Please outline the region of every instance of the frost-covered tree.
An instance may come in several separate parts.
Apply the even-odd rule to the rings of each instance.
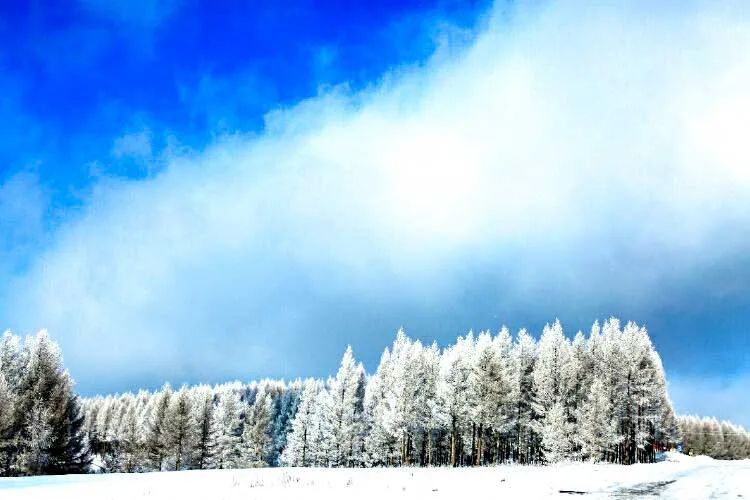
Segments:
[[[426,424],[427,413],[429,409],[428,402],[424,399],[430,393],[421,391],[424,385],[436,384],[425,379],[423,352],[422,342],[410,340],[406,335],[402,328],[398,333],[391,350],[389,374],[390,379],[385,392],[385,402],[388,408],[388,423],[391,435],[398,442],[399,452],[399,463],[409,465],[416,461],[418,447],[423,447],[423,443],[418,442],[423,436],[423,430]]]
[[[469,423],[471,410],[469,400],[471,392],[472,372],[471,360],[473,355],[474,345],[474,335],[470,332],[467,336],[458,338],[455,344],[445,349],[441,359],[441,367],[438,385],[438,395],[445,412],[450,440],[449,464],[454,467],[463,463],[465,446],[464,437],[466,427]]]
[[[411,341],[402,329],[398,332],[392,347],[384,351],[376,373],[368,382],[365,397],[366,418],[368,431],[365,446],[370,464],[408,464],[428,461],[428,453],[432,454],[434,439],[428,426],[433,424],[437,416],[436,406],[439,365],[437,347],[426,348],[418,341]]]
[[[123,472],[135,472],[141,469],[144,457],[143,455],[144,437],[143,433],[144,427],[140,408],[137,400],[131,397],[127,400],[125,412],[123,418],[121,419],[119,432],[121,449],[120,470]]]
[[[441,354],[438,345],[434,343],[430,346],[422,349],[420,359],[419,395],[420,421],[423,426],[422,452],[420,461],[422,465],[429,465],[440,463],[440,452],[442,439],[444,435],[443,424],[446,420],[446,415],[439,400],[438,387],[440,377],[441,361]]]
[[[193,399],[188,388],[184,385],[170,400],[165,421],[165,441],[167,445],[167,453],[170,457],[170,465],[176,470],[191,468],[196,437],[196,425],[193,410]]]
[[[95,426],[95,439],[93,443],[95,452],[100,458],[102,466],[104,472],[114,472],[120,470],[120,450],[117,433],[117,416],[119,408],[118,398],[113,396],[107,396],[103,401],[100,410],[98,411]]]
[[[12,456],[14,445],[14,404],[14,396],[8,383],[5,375],[2,369],[0,369],[0,473],[6,475],[9,471],[9,463]]]
[[[44,473],[50,466],[52,459],[50,451],[52,440],[52,418],[50,410],[41,400],[36,400],[32,405],[26,417],[25,426],[25,435],[19,458],[19,468],[29,475],[39,475]]]
[[[217,452],[218,444],[219,432],[216,420],[216,414],[214,400],[214,394],[208,386],[202,385],[193,389],[192,393],[193,401],[195,429],[194,448],[194,467],[198,469],[205,469],[210,467]]]
[[[581,431],[582,423],[582,415],[586,410],[586,403],[593,381],[593,362],[590,358],[584,334],[579,330],[570,346],[570,360],[565,375],[564,391],[562,402],[571,431],[571,446],[570,453],[572,459],[583,459]]]
[[[325,422],[329,435],[325,437],[332,442],[332,453],[328,461],[331,466],[350,466],[361,463],[361,453],[363,437],[363,398],[364,370],[361,364],[356,363],[351,347],[349,345],[344,354],[338,371],[335,378],[331,380],[325,405],[321,417]]]
[[[288,385],[275,400],[276,409],[272,427],[272,451],[269,457],[269,463],[274,466],[281,465],[281,455],[287,445],[287,437],[291,431],[294,418],[296,414],[302,387],[301,382],[298,380]]]
[[[375,374],[370,378],[365,396],[365,406],[367,431],[365,441],[365,448],[367,452],[367,464],[372,465],[393,465],[396,459],[397,438],[394,434],[392,427],[392,414],[393,410],[390,393],[391,369],[391,353],[387,347],[382,354]]]
[[[240,418],[241,410],[241,404],[239,396],[234,390],[226,390],[220,392],[216,418],[217,422],[217,432],[218,434],[216,455],[214,461],[215,467],[220,469],[237,467],[239,462],[240,452],[240,437],[242,425]]]
[[[0,341],[0,372],[3,373],[9,388],[13,391],[17,391],[20,384],[26,362],[25,358],[28,353],[22,349],[21,343],[21,339],[8,330],[4,332]]]
[[[271,429],[271,423],[272,401],[271,395],[265,392],[259,392],[253,404],[249,406],[246,414],[242,436],[241,453],[241,459],[245,466],[252,467],[256,467],[268,465],[268,456],[271,450],[272,441],[270,433]]]
[[[543,416],[557,403],[562,402],[569,376],[571,355],[569,342],[565,336],[560,323],[557,319],[553,325],[545,325],[538,346],[538,353],[534,370],[534,389],[536,396],[537,411]]]
[[[319,406],[318,402],[321,389],[319,382],[313,379],[307,379],[304,384],[295,416],[292,422],[291,430],[287,438],[287,445],[282,454],[281,461],[282,465],[291,466],[307,466],[311,464],[315,452],[310,450],[310,445],[316,441],[314,433],[317,429],[315,420],[319,418],[317,414]]]
[[[565,409],[561,401],[556,401],[546,413],[541,429],[542,447],[544,455],[544,460],[548,463],[554,463],[571,458],[572,446],[572,441],[570,438],[571,429],[567,418]]]
[[[613,408],[609,390],[601,377],[595,376],[586,398],[582,405],[582,410],[579,415],[579,421],[577,429],[577,441],[581,451],[581,456],[594,461],[602,460],[607,452],[617,441],[617,430],[613,417]]]
[[[511,351],[511,391],[509,396],[508,413],[514,434],[513,459],[521,463],[529,463],[535,461],[538,448],[538,436],[535,430],[538,416],[535,410],[534,375],[537,353],[536,342],[523,328],[519,333]]]
[[[18,473],[61,474],[86,471],[90,460],[83,433],[84,418],[78,397],[73,391],[73,383],[68,373],[64,370],[59,346],[49,338],[46,331],[41,331],[37,335],[27,338],[21,358],[24,364],[18,383],[14,424],[17,428]]]
[[[147,408],[145,447],[150,470],[159,471],[163,469],[165,460],[169,453],[170,449],[169,432],[167,428],[167,423],[173,391],[170,385],[166,383],[161,390],[155,393],[150,400],[148,410]]]
[[[470,380],[472,404],[469,411],[472,422],[472,456],[472,464],[477,465],[484,463],[486,437],[490,437],[490,443],[495,442],[499,444],[499,438],[492,440],[493,432],[499,433],[507,430],[509,416],[505,411],[507,407],[511,390],[510,357],[511,339],[508,330],[503,328],[497,336],[493,337],[489,331],[481,332],[477,337],[473,352],[471,379]],[[499,454],[499,450],[495,449],[495,455]]]
[[[543,420],[537,426],[542,438],[542,448],[545,461],[554,462],[568,456],[574,445],[572,437],[573,431],[569,416],[564,403],[570,390],[570,386],[574,373],[571,363],[571,347],[569,341],[564,335],[561,323],[557,319],[553,325],[545,325],[538,346],[538,353],[534,371],[534,389],[536,397],[536,410]]]

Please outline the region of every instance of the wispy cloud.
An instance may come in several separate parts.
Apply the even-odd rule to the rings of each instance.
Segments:
[[[177,156],[157,176],[141,181],[105,180],[96,188],[85,210],[71,219],[31,272],[17,280],[6,314],[18,328],[48,327],[61,342],[77,377],[103,381],[115,371],[139,381],[160,375],[200,378],[234,375],[303,375],[321,370],[308,353],[313,344],[320,356],[333,359],[347,339],[372,360],[398,325],[416,323],[438,336],[458,333],[451,328],[471,315],[502,322],[508,313],[533,311],[549,319],[572,309],[586,315],[659,307],[675,282],[748,248],[747,234],[725,235],[725,229],[750,223],[750,153],[743,144],[750,90],[750,25],[740,12],[705,12],[692,8],[672,12],[614,8],[555,4],[514,13],[510,22],[499,10],[473,44],[458,54],[440,55],[424,67],[398,69],[364,91],[353,93],[342,87],[267,116],[264,134],[226,136],[202,152]]]
[[[153,154],[152,147],[152,139],[150,130],[147,129],[139,131],[126,133],[115,139],[112,150],[112,155],[116,158],[130,157],[145,160],[150,160]]]
[[[22,264],[30,251],[39,244],[44,232],[45,215],[48,207],[47,195],[41,187],[35,174],[30,171],[22,171],[10,177],[0,184],[0,262],[0,275],[6,273],[14,267]]]

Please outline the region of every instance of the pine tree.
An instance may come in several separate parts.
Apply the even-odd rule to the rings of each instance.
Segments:
[[[191,468],[196,437],[196,426],[193,413],[193,402],[188,387],[184,386],[171,398],[165,426],[167,447],[172,456],[171,462],[175,471]]]
[[[605,453],[605,461],[620,463],[623,462],[623,446],[625,438],[623,430],[623,402],[622,385],[627,370],[623,353],[622,334],[619,319],[611,318],[603,323],[600,334],[596,337],[592,335],[590,342],[592,346],[591,350],[595,351],[597,363],[595,369],[597,374],[601,379],[609,400],[609,406],[611,413],[608,417],[610,422],[605,429],[614,429],[609,449]]]
[[[327,467],[331,465],[331,457],[333,456],[334,444],[331,439],[332,433],[332,428],[330,420],[324,417],[327,413],[325,409],[331,405],[329,399],[331,396],[327,389],[330,385],[330,378],[327,383],[323,385],[323,390],[319,391],[318,402],[318,406],[314,412],[312,424],[313,428],[308,438],[312,464],[315,466]]]
[[[564,334],[560,323],[557,319],[552,326],[545,324],[538,346],[538,354],[534,371],[534,388],[537,400],[538,411],[543,417],[557,403],[562,401],[568,379],[570,359],[570,345]]]
[[[578,442],[581,448],[581,455],[593,461],[599,461],[603,459],[607,451],[613,446],[617,439],[617,431],[612,418],[613,410],[610,398],[610,393],[601,377],[596,376],[592,383],[580,414],[578,433]]]
[[[13,430],[15,412],[14,408],[15,404],[15,398],[7,381],[4,372],[0,369],[0,474],[7,475],[10,473],[9,466],[11,460],[14,447],[14,428]]]
[[[494,339],[488,331],[482,332],[477,337],[473,355],[471,379],[470,383],[472,404],[470,410],[472,425],[472,434],[474,443],[472,447],[473,465],[480,465],[483,461],[485,452],[484,448],[485,436],[492,436],[493,429],[498,432],[505,429],[507,422],[507,417],[504,412],[507,406],[511,386],[509,360],[510,338],[507,329],[503,329]]]
[[[164,465],[164,461],[169,451],[168,431],[166,427],[172,394],[172,388],[168,383],[163,386],[161,391],[157,392],[152,396],[147,413],[147,424],[145,444],[149,465],[151,470],[159,471],[163,469]]]
[[[52,460],[50,449],[52,438],[51,412],[40,398],[32,403],[25,421],[25,435],[19,458],[19,468],[28,475],[42,475],[49,468]]]
[[[437,344],[433,343],[430,347],[423,349],[421,354],[420,375],[418,384],[420,399],[418,406],[424,433],[421,465],[431,465],[440,462],[439,455],[439,450],[442,433],[442,425],[446,420],[446,416],[440,403],[438,391],[438,386],[440,375],[440,366],[441,354]]]
[[[546,413],[541,429],[542,447],[544,454],[544,460],[548,463],[555,463],[571,457],[571,451],[572,441],[570,437],[571,432],[570,425],[567,418],[565,409],[561,401],[556,401]]]
[[[17,391],[23,374],[23,370],[26,363],[25,356],[29,353],[22,350],[20,338],[8,330],[4,332],[1,340],[0,338],[0,370],[3,374],[9,387],[13,392]]]
[[[534,371],[536,360],[536,344],[534,340],[523,328],[519,332],[511,352],[511,388],[508,411],[511,427],[514,431],[515,439],[513,454],[515,461],[522,463],[529,463],[536,460],[537,441],[536,424],[537,414],[534,409],[536,398],[534,392]]]
[[[218,444],[218,431],[215,413],[214,396],[208,386],[198,386],[193,392],[195,415],[193,419],[196,425],[195,448],[194,464],[196,469],[202,469],[209,468],[212,463],[217,452]]]
[[[118,405],[117,398],[112,396],[107,396],[104,400],[101,408],[97,415],[96,428],[96,453],[100,456],[104,472],[114,472],[120,470],[121,465],[119,453],[120,451],[116,438]]]
[[[301,390],[301,382],[298,380],[286,388],[277,400],[278,410],[274,419],[272,427],[272,450],[269,459],[271,465],[276,466],[281,465],[281,454],[287,446],[287,438],[291,431],[299,402]]]
[[[307,379],[304,383],[296,413],[293,419],[290,433],[287,437],[287,445],[282,454],[281,463],[286,466],[309,466],[316,451],[310,449],[311,443],[315,441],[313,434],[316,428],[315,422],[320,390],[319,383],[313,379]]]
[[[400,329],[391,348],[384,351],[376,373],[368,380],[364,399],[366,436],[364,440],[368,464],[409,464],[417,462],[424,463],[430,460],[433,453],[434,438],[431,434],[429,427],[438,417],[436,402],[438,395],[439,354],[436,346],[425,349],[419,341],[413,341]]]
[[[470,396],[472,372],[471,360],[474,347],[474,336],[471,332],[465,337],[459,337],[454,345],[444,350],[441,360],[441,367],[438,392],[441,403],[444,407],[450,436],[450,455],[449,462],[451,466],[457,466],[462,464],[465,444],[463,438],[463,431],[470,419],[470,409],[467,403]]]
[[[326,426],[330,431],[330,435],[326,438],[333,443],[332,456],[328,458],[330,464],[336,466],[351,466],[360,460],[359,454],[362,428],[363,410],[362,401],[363,395],[361,387],[364,368],[356,363],[350,346],[348,346],[343,356],[337,375],[331,382],[326,400],[328,404],[324,408],[324,413],[322,417],[326,422]]]
[[[399,329],[390,352],[390,377],[386,386],[384,402],[388,410],[388,429],[393,439],[399,443],[398,460],[400,464],[406,465],[410,464],[411,452],[412,431],[411,420],[415,413],[414,408],[414,359],[412,355],[412,342],[406,335],[403,329]]]
[[[82,410],[78,396],[73,393],[72,387],[68,387],[65,405],[60,419],[53,428],[52,452],[53,458],[52,466],[48,472],[54,474],[84,473],[88,471],[91,461],[89,450],[86,444],[83,429],[85,417]]]
[[[382,354],[375,374],[370,378],[365,395],[366,434],[365,441],[365,448],[367,452],[367,465],[393,465],[397,459],[396,454],[396,443],[397,439],[392,428],[392,402],[390,397],[391,369],[391,358],[390,349],[386,348]]]
[[[255,402],[249,408],[246,415],[243,433],[242,434],[242,460],[245,465],[249,467],[256,467],[268,465],[268,455],[270,451],[272,443],[270,433],[272,405],[271,395],[265,392],[259,392],[256,396]]]
[[[122,454],[121,465],[121,471],[129,473],[139,471],[143,460],[143,440],[142,427],[143,423],[140,417],[138,405],[136,401],[131,398],[126,405],[126,410],[123,419],[121,420],[119,433],[121,437]]]
[[[564,385],[563,404],[568,422],[571,430],[571,456],[576,459],[583,459],[581,430],[582,424],[582,415],[585,410],[585,405],[593,380],[594,367],[588,351],[585,338],[582,332],[578,331],[571,344],[570,351],[570,362],[564,376],[565,380]]]
[[[220,393],[216,419],[217,421],[218,433],[217,452],[214,460],[215,466],[220,469],[233,468],[237,466],[239,462],[240,450],[240,435],[241,431],[240,408],[240,399],[236,392],[232,390],[227,390]]]
[[[40,474],[61,474],[86,471],[90,463],[89,453],[84,441],[83,428],[84,417],[81,412],[79,401],[72,388],[73,384],[67,372],[63,369],[59,346],[48,338],[46,331],[41,331],[35,336],[28,338],[24,347],[24,366],[19,383],[15,422],[19,429],[20,468],[25,472]]]

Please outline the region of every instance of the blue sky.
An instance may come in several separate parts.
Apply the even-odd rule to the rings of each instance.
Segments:
[[[58,339],[81,392],[88,394],[172,383],[329,374],[348,342],[371,370],[400,325],[414,336],[445,343],[468,330],[528,327],[535,331],[559,316],[569,335],[613,314],[646,324],[664,360],[678,411],[714,414],[750,425],[750,334],[750,178],[746,138],[750,113],[750,24],[741,4],[582,7],[582,3],[398,2],[293,2],[282,10],[269,3],[176,1],[152,2],[76,1],[3,4],[0,26],[0,324],[22,333],[45,327]]]

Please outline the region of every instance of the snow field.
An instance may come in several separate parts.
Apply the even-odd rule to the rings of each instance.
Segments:
[[[670,455],[670,460],[656,464],[621,465],[575,463],[546,466],[506,466],[479,468],[376,468],[371,469],[329,468],[267,468],[232,470],[214,470],[127,474],[56,476],[0,479],[0,497],[4,500],[75,500],[87,499],[108,500],[143,499],[220,500],[251,499],[297,500],[301,498],[324,498],[328,500],[424,498],[433,499],[471,498],[475,494],[493,493],[493,497],[533,499],[584,497],[588,499],[599,498],[670,498],[677,499],[750,498],[750,461],[717,461],[702,457],[695,458]]]

